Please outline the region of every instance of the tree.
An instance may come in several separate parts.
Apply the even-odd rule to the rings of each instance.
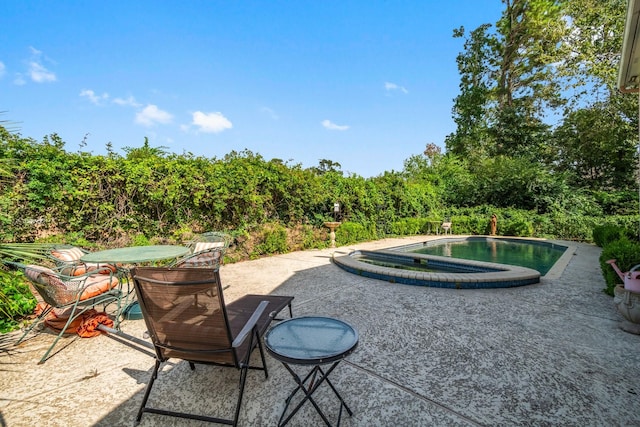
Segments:
[[[341,169],[341,164],[327,159],[321,159],[317,167],[308,168],[312,171],[318,175],[322,175],[328,172],[337,172],[342,174]]]
[[[615,108],[612,103],[600,102],[589,107],[569,112],[563,122],[554,132],[554,139],[557,145],[558,155],[558,170],[571,172],[574,178],[573,185],[608,191],[627,188],[633,185],[634,172],[636,165],[634,159],[636,152],[636,131],[632,126]]]
[[[564,80],[564,90],[573,90],[570,105],[574,107],[578,105],[591,104],[595,98],[599,101],[603,101],[617,92],[616,85],[618,69],[622,44],[627,4],[627,0],[566,0],[562,2],[564,15],[569,29],[564,35],[562,42],[565,53],[561,61],[556,64],[558,73]]]
[[[448,136],[446,142],[448,150],[458,155],[473,156],[518,155],[525,154],[539,156],[530,146],[537,147],[540,133],[545,137],[546,128],[543,123],[547,111],[563,104],[559,83],[555,77],[553,64],[561,57],[562,38],[566,29],[566,23],[562,20],[560,2],[552,0],[503,0],[505,9],[493,32],[491,24],[484,24],[471,32],[464,45],[464,52],[458,56],[457,61],[461,76],[461,94],[455,99],[453,114],[457,126],[456,133]],[[522,138],[529,130],[533,131],[535,142],[531,144]],[[464,28],[454,31],[454,37],[465,37]]]
[[[494,36],[489,34],[490,24],[484,24],[470,32],[469,37],[465,40],[463,52],[458,55],[456,60],[460,74],[460,94],[455,98],[452,114],[457,127],[456,132],[447,136],[445,142],[447,151],[460,156],[481,155],[486,152],[488,120],[488,112],[492,82],[491,69],[491,52],[490,45],[495,43]],[[454,30],[454,38],[461,38],[465,36],[464,26]]]

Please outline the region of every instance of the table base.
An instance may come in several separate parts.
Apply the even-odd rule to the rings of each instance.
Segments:
[[[326,382],[340,401],[340,409],[336,426],[340,426],[343,406],[351,417],[352,412],[328,377],[340,362],[340,359],[332,364],[326,372],[322,369],[320,365],[315,365],[303,380],[287,363],[282,362],[285,367],[293,377],[298,385],[288,397],[278,424],[279,427],[285,426],[300,409],[308,399],[322,418],[327,426],[331,427],[331,424],[317,403],[313,398],[312,395],[319,387],[324,382]],[[293,409],[285,418],[291,402],[293,398],[301,389],[305,396]]]

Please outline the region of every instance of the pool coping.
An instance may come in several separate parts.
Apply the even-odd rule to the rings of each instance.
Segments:
[[[555,244],[566,248],[564,252],[544,277],[538,271],[528,268],[510,265],[415,253],[408,254],[388,248],[373,251],[355,250],[346,255],[336,257],[334,253],[333,260],[334,264],[354,274],[395,283],[411,285],[460,289],[479,289],[513,287],[538,283],[543,279],[553,279],[560,276],[576,251],[576,247],[565,241],[535,238],[520,238],[509,236],[456,236],[456,238],[481,237],[487,237],[499,239],[537,241]],[[357,260],[354,256],[376,254],[384,256],[399,256],[431,262],[441,266],[464,266],[476,268],[495,270],[475,273],[442,273],[402,270],[365,263]],[[429,240],[430,243],[440,240],[445,240],[452,237]]]

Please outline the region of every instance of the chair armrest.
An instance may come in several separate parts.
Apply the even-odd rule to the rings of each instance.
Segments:
[[[262,301],[255,310],[238,335],[232,342],[232,347],[236,348],[240,346],[246,337],[256,325],[258,320],[263,313],[267,306],[269,305],[269,301]]]

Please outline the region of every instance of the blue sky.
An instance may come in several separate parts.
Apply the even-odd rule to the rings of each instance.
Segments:
[[[470,31],[483,23],[495,23],[504,7],[500,0],[421,1],[320,1],[295,0],[285,1],[63,1],[3,0],[0,11],[0,102],[1,119],[17,122],[20,135],[37,139],[55,132],[66,142],[66,150],[104,154],[109,141],[117,153],[124,155],[123,147],[140,147],[148,136],[151,145],[179,154],[186,152],[211,158],[247,149],[268,159],[276,158],[305,167],[316,166],[321,158],[341,163],[343,171],[368,177],[403,168],[404,159],[423,152],[427,143],[434,142],[444,148],[444,137],[455,130],[450,111],[460,83],[455,61],[464,41],[452,38],[452,29],[463,26]]]

